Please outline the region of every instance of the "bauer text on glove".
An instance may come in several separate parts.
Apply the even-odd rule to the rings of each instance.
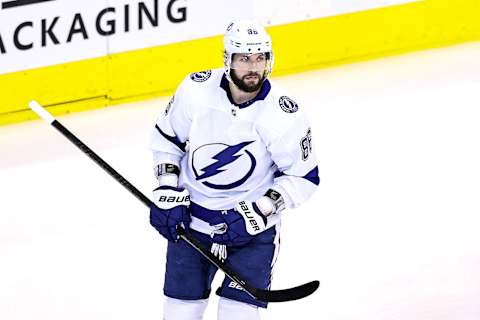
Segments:
[[[226,226],[226,230],[220,234],[214,234],[212,237],[213,241],[220,244],[231,245],[242,245],[252,240],[254,236],[262,232],[266,229],[267,219],[261,212],[260,210],[254,202],[246,201],[240,201],[234,209],[224,211],[223,215],[224,223]]]

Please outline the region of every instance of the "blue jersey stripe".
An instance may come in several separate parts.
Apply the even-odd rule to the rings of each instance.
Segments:
[[[311,182],[316,185],[319,185],[320,181],[319,175],[318,166],[317,166],[308,173],[303,178]]]
[[[156,128],[159,133],[166,139],[177,146],[178,148],[184,152],[185,152],[186,147],[186,143],[182,143],[176,136],[170,136],[163,132],[158,125],[155,125]]]
[[[311,182],[316,185],[319,185],[320,181],[319,175],[318,166],[317,166],[309,172],[305,175],[306,176],[301,177]],[[285,173],[278,171],[277,170],[274,174],[274,178],[277,178],[286,175]]]

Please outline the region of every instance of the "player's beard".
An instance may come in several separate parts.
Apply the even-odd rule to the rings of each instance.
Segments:
[[[230,73],[231,78],[234,84],[241,90],[245,92],[254,92],[260,89],[263,83],[264,77],[264,76],[257,72],[251,72],[246,75],[244,75],[241,80],[236,74],[234,70],[232,69]],[[256,76],[257,78],[257,82],[251,80],[247,80],[245,79],[250,76]]]

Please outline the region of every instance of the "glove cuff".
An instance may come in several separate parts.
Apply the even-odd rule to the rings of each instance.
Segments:
[[[160,186],[153,191],[154,202],[157,207],[161,209],[167,210],[179,206],[190,206],[190,196],[188,190],[182,188],[178,188],[167,186]]]
[[[178,176],[173,174],[165,174],[158,177],[157,178],[160,186],[164,186],[177,187],[178,185]]]

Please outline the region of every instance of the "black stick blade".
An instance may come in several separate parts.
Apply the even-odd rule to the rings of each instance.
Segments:
[[[320,281],[311,281],[311,282],[292,288],[280,290],[265,290],[257,289],[254,293],[257,299],[262,301],[269,302],[283,302],[296,300],[301,299],[310,295],[316,291],[320,285]]]

